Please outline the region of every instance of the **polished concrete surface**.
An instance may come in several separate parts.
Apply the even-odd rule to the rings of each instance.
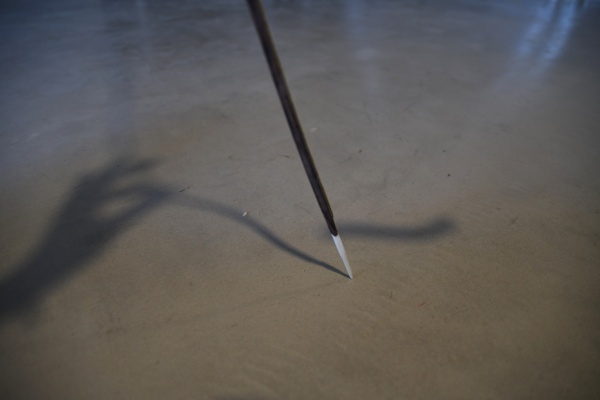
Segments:
[[[379,398],[600,399],[600,2],[568,0],[432,0],[266,1],[265,5],[297,108],[346,246],[355,277],[348,280],[307,181],[280,107],[244,1],[92,0],[2,1],[0,22],[0,399],[250,399]]]

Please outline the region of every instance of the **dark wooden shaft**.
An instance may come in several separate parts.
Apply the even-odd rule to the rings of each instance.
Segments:
[[[338,235],[331,208],[311,155],[294,106],[292,100],[285,78],[270,32],[262,4],[260,0],[247,0],[257,32],[259,36],[283,109],[294,140],[305,170],[324,217],[331,233],[336,236]]]

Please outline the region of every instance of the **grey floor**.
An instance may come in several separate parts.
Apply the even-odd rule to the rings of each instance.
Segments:
[[[128,0],[2,1],[0,17],[0,399],[403,399],[600,399],[600,2],[558,0],[266,1],[265,5],[297,108],[339,225],[356,278],[348,280],[312,194],[283,116],[244,1]]]

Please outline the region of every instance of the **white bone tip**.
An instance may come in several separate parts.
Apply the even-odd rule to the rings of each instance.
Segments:
[[[335,236],[336,235],[332,235],[333,240],[340,255],[342,259],[347,272],[350,279],[353,279],[353,276],[352,271],[349,264],[343,244],[339,235]]]

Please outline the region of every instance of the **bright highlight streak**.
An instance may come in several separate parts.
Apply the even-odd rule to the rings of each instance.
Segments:
[[[339,235],[335,236],[336,235],[332,235],[333,240],[340,255],[342,259],[347,272],[350,279],[353,279],[353,276],[352,271],[348,262],[347,256],[343,244]]]

